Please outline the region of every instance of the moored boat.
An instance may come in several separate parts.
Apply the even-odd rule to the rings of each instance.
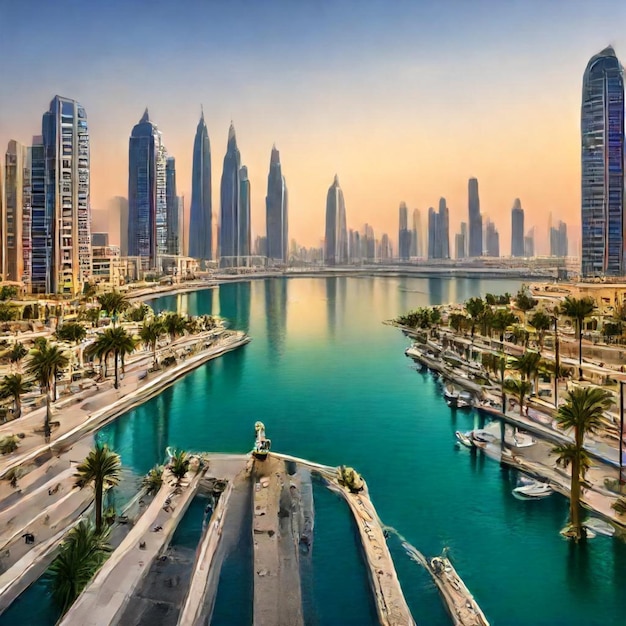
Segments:
[[[266,459],[271,447],[271,440],[265,437],[265,427],[263,423],[258,420],[255,424],[255,432],[256,436],[254,448],[252,453],[254,457],[261,461]]]
[[[464,433],[460,431],[456,431],[455,436],[458,442],[462,445],[468,448],[473,448],[474,444],[471,435],[471,431],[467,433]]]
[[[583,524],[586,530],[588,537],[590,529],[594,533],[606,536],[613,536],[615,533],[615,527],[601,519],[593,517],[589,517]]]
[[[533,479],[524,479],[521,485],[513,489],[512,494],[519,499],[529,500],[532,499],[540,499],[551,495],[553,491],[549,484],[540,482]]]
[[[444,389],[443,395],[447,405],[450,407],[456,407],[458,402],[459,392],[449,385],[447,385]]]
[[[467,391],[461,391],[458,396],[457,403],[457,408],[471,408],[473,405],[473,396],[471,392]]]

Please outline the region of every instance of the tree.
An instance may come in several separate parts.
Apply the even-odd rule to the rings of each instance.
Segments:
[[[537,388],[538,376],[542,366],[542,359],[540,353],[526,350],[522,355],[514,357],[511,362],[511,368],[519,371],[522,380],[534,380],[535,388],[535,392],[537,392]]]
[[[152,311],[149,306],[144,303],[141,303],[136,306],[131,307],[126,311],[125,317],[129,320],[133,322],[143,322],[147,316],[151,314]]]
[[[83,296],[86,300],[90,300],[96,296],[97,290],[96,286],[92,283],[88,282],[85,282],[83,288]]]
[[[519,403],[519,412],[520,416],[524,415],[524,400],[529,393],[532,385],[526,380],[519,378],[507,378],[504,382],[503,389],[515,395]]]
[[[75,484],[81,489],[89,485],[93,485],[95,497],[96,531],[100,532],[102,528],[103,498],[104,487],[112,487],[118,484],[121,476],[121,465],[120,456],[109,448],[107,444],[98,443],[91,450],[83,462],[76,467]]]
[[[64,615],[108,557],[111,549],[108,543],[109,529],[99,533],[90,520],[84,519],[69,531],[61,546],[59,554],[50,567],[52,596]]]
[[[485,308],[485,303],[482,298],[478,297],[473,297],[468,300],[465,304],[466,310],[470,318],[471,326],[471,336],[473,340],[475,332],[475,328],[477,323],[481,317]]]
[[[543,351],[543,346],[545,334],[550,328],[552,322],[551,317],[542,310],[538,310],[530,317],[529,322],[532,327],[537,331],[539,352]]]
[[[118,316],[126,310],[130,305],[125,295],[116,291],[112,291],[103,294],[97,297],[97,299],[101,307],[112,320],[113,326],[115,326]]]
[[[32,385],[30,382],[23,378],[21,374],[18,373],[5,376],[0,383],[0,397],[5,398],[12,397],[14,401],[14,419],[18,419],[21,415],[21,396],[26,393],[31,389]]]
[[[169,464],[169,468],[171,472],[179,483],[184,478],[189,468],[190,459],[185,451],[178,451],[174,450]]]
[[[139,331],[139,337],[146,347],[151,348],[153,353],[153,367],[155,370],[158,366],[157,355],[157,346],[159,340],[165,332],[161,320],[155,318],[149,322],[145,322]]]
[[[527,286],[523,285],[514,298],[514,302],[516,307],[523,312],[524,318],[524,323],[525,325],[526,314],[528,311],[533,309],[537,304],[539,302],[534,298],[532,296]]]
[[[186,322],[184,318],[177,313],[168,313],[163,319],[163,325],[165,332],[170,336],[170,342],[173,342],[178,337],[183,335],[186,329]]]
[[[591,297],[576,298],[567,296],[561,306],[560,310],[562,314],[569,318],[574,322],[579,344],[579,378],[581,381],[583,377],[582,366],[582,346],[583,328],[584,320],[592,314],[596,307],[595,300]]]
[[[157,493],[161,487],[164,479],[162,477],[164,468],[160,465],[155,465],[142,480],[142,485],[146,491],[147,495],[153,495]]]
[[[118,368],[120,357],[123,365],[125,355],[130,354],[135,350],[136,343],[132,336],[127,333],[123,328],[117,327],[113,328],[107,328],[98,338],[94,343],[90,352],[106,363],[109,355],[113,353],[114,361],[114,386],[117,390],[119,386]]]
[[[519,320],[509,309],[497,309],[493,316],[491,323],[493,329],[499,332],[500,342],[502,345],[504,341],[504,332],[513,324]]]
[[[18,289],[14,286],[3,285],[0,291],[0,301],[5,301],[13,299],[17,297],[18,293]]]
[[[0,322],[8,322],[16,320],[18,316],[17,312],[18,310],[16,306],[10,305],[4,302],[0,302]]]
[[[457,332],[459,332],[465,329],[467,325],[467,315],[460,313],[451,313],[448,318],[449,324],[451,328]]]
[[[597,432],[602,426],[601,419],[604,411],[608,410],[613,403],[612,396],[609,392],[598,387],[578,387],[568,390],[565,403],[559,407],[556,420],[559,427],[566,430],[573,429],[574,441],[553,449],[559,455],[557,462],[566,468],[571,464],[570,515],[570,526],[565,533],[578,541],[584,534],[584,529],[581,524],[580,517],[580,485],[589,466],[589,458],[584,448],[584,439],[587,434]]]
[[[47,343],[41,344],[39,348],[35,350],[28,363],[27,372],[35,378],[46,398],[46,410],[44,426],[44,435],[47,441],[50,436],[50,424],[51,402],[50,393],[53,388],[53,384],[59,372],[68,366],[68,359],[57,346],[51,345]]]
[[[25,347],[21,342],[15,342],[10,349],[8,354],[11,364],[15,364],[18,371],[20,368],[21,361],[28,355],[28,351]]]
[[[623,331],[623,324],[621,320],[615,320],[617,321],[605,322],[603,325],[603,333],[604,337],[609,339],[609,343],[611,337],[618,336],[622,335]]]
[[[86,336],[86,330],[83,325],[77,322],[67,322],[57,329],[56,334],[57,338],[62,341],[65,341],[76,344],[80,343]]]

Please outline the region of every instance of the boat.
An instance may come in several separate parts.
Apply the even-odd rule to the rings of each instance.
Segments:
[[[512,493],[516,498],[524,500],[540,499],[551,495],[553,491],[549,484],[528,478],[520,480],[521,485],[513,489]]]
[[[471,392],[467,391],[461,391],[458,396],[457,403],[457,408],[471,408],[473,405],[473,396]]]
[[[485,448],[488,444],[498,442],[498,437],[490,432],[485,430],[478,429],[471,432],[471,436],[474,446],[481,448]]]
[[[471,435],[471,431],[464,433],[460,431],[456,431],[455,436],[459,443],[464,446],[468,448],[473,448],[474,444]]]
[[[459,392],[455,390],[452,386],[445,386],[443,395],[447,405],[450,407],[456,407],[458,400],[459,396]]]
[[[589,536],[589,530],[596,534],[599,534],[605,536],[613,536],[615,533],[615,527],[601,519],[593,517],[589,517],[583,524],[585,528],[588,538]]]
[[[258,420],[255,424],[255,434],[256,436],[254,448],[252,453],[255,458],[261,461],[266,459],[269,453],[271,446],[271,440],[265,437],[265,427],[263,423]]]
[[[532,446],[536,443],[535,439],[530,435],[521,431],[513,432],[513,447],[518,448],[523,448]]]

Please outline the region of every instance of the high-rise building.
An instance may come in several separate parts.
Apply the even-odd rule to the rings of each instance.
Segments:
[[[391,242],[389,236],[384,232],[380,241],[380,247],[378,256],[379,260],[384,261],[388,261],[392,259],[393,253]]]
[[[478,182],[476,178],[470,178],[468,184],[469,231],[468,257],[481,257],[483,252],[482,245],[483,230],[482,227],[482,217],[480,211],[480,205],[478,187]]]
[[[419,209],[414,209],[412,216],[411,246],[411,257],[423,257],[423,248],[422,241],[423,239],[421,221],[421,215]]]
[[[487,217],[485,225],[485,247],[486,255],[490,257],[500,257],[499,242],[499,234],[493,222]]]
[[[243,165],[240,170],[240,188],[239,201],[240,205],[239,210],[239,229],[238,256],[243,257],[249,257],[251,253],[251,190],[247,167]]]
[[[531,227],[524,238],[524,257],[531,258],[535,256],[535,236],[534,227]]]
[[[583,78],[581,117],[581,172],[582,276],[623,275],[626,271],[624,250],[625,240],[624,192],[624,93],[623,68],[619,62],[612,47],[608,47],[590,59]]]
[[[465,258],[465,236],[463,232],[455,234],[455,256],[457,259],[461,259]]]
[[[511,213],[512,226],[511,245],[511,256],[516,257],[524,257],[524,212],[521,206],[520,198],[516,198]]]
[[[440,258],[439,233],[439,215],[432,206],[428,210],[428,259],[435,259]]]
[[[271,152],[266,201],[267,257],[284,263],[288,261],[288,196],[286,184],[282,171],[279,152],[274,145]]]
[[[211,155],[209,138],[204,116],[202,112],[194,140],[192,174],[192,192],[189,229],[189,257],[208,260],[212,258],[212,191],[211,168]]]
[[[174,157],[167,157],[166,162],[166,251],[168,255],[177,255],[181,254],[180,245],[179,217],[179,202],[176,187],[176,169]]]
[[[42,136],[35,136],[32,141],[31,156],[31,182],[32,186],[31,211],[31,293],[39,295],[50,293],[51,289],[51,276],[52,258],[51,254],[52,244],[52,233],[46,213],[46,165],[44,141]]]
[[[160,132],[155,124],[150,121],[147,108],[138,124],[134,126],[129,142],[128,241],[128,255],[141,257],[144,268],[156,268],[157,254],[167,254],[166,153]]]
[[[438,236],[437,247],[439,254],[439,258],[446,259],[450,259],[449,236],[449,210],[447,206],[445,198],[441,197],[439,201],[438,220]]]
[[[89,135],[85,110],[77,101],[55,95],[48,110],[43,116],[42,129],[45,158],[45,229],[49,237],[50,274],[46,282],[47,293],[76,294],[82,291],[83,284],[90,279],[92,271],[91,259],[90,169]]]
[[[347,263],[348,258],[348,250],[345,203],[343,193],[339,184],[338,177],[336,174],[333,183],[328,190],[326,208],[325,248],[324,259],[326,265],[335,265]]]
[[[398,252],[400,260],[408,260],[411,255],[412,234],[408,227],[408,210],[405,202],[401,202],[399,209],[399,225],[398,248]]]
[[[567,226],[564,222],[560,221],[556,227],[549,225],[550,241],[550,256],[557,257],[568,257],[568,247]]]
[[[108,233],[102,232],[93,232],[91,236],[92,247],[105,247],[109,246],[109,237]]]
[[[117,218],[119,229],[119,239],[121,256],[125,257],[129,256],[128,251],[128,223],[129,219],[128,198],[117,196],[110,200],[111,211],[117,216]]]
[[[459,258],[466,258],[468,255],[468,246],[469,242],[468,227],[467,222],[461,222],[460,227],[460,233],[463,237],[464,248],[463,249],[463,257],[456,257]]]
[[[373,229],[369,224],[365,224],[364,227],[363,234],[361,238],[361,258],[372,262],[375,258],[375,235]]]
[[[30,280],[31,258],[31,159],[32,149],[11,139],[8,144],[5,162],[4,193],[4,204],[1,184],[3,176],[0,176],[0,207],[2,211],[2,251],[3,267],[2,272],[6,279],[14,281],[23,281],[29,290]]]
[[[241,166],[240,153],[237,147],[236,136],[234,126],[231,121],[228,134],[227,149],[224,159],[220,190],[220,227],[219,246],[220,264],[225,266],[238,264],[241,254],[239,249],[241,221],[240,208],[240,172]]]

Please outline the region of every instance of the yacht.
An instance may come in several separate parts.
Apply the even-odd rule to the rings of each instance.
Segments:
[[[458,402],[459,396],[459,392],[449,385],[444,388],[443,395],[447,405],[450,407],[456,407]]]
[[[457,403],[457,407],[462,408],[471,408],[473,405],[473,396],[471,392],[467,391],[461,391],[458,396]]]
[[[590,534],[589,530],[596,534],[607,536],[613,536],[615,533],[615,527],[601,519],[593,517],[589,517],[583,524],[587,533],[588,538]]]
[[[494,443],[499,440],[497,436],[488,431],[479,429],[472,431],[471,435],[473,443],[476,447],[485,448],[487,444]]]
[[[521,480],[520,481],[521,485],[513,489],[512,493],[516,498],[524,500],[540,499],[551,495],[553,491],[549,484],[540,482],[533,479],[526,478]]]
[[[462,445],[468,448],[473,448],[474,444],[472,439],[472,435],[471,431],[464,433],[460,431],[456,431],[455,436],[458,442]]]

